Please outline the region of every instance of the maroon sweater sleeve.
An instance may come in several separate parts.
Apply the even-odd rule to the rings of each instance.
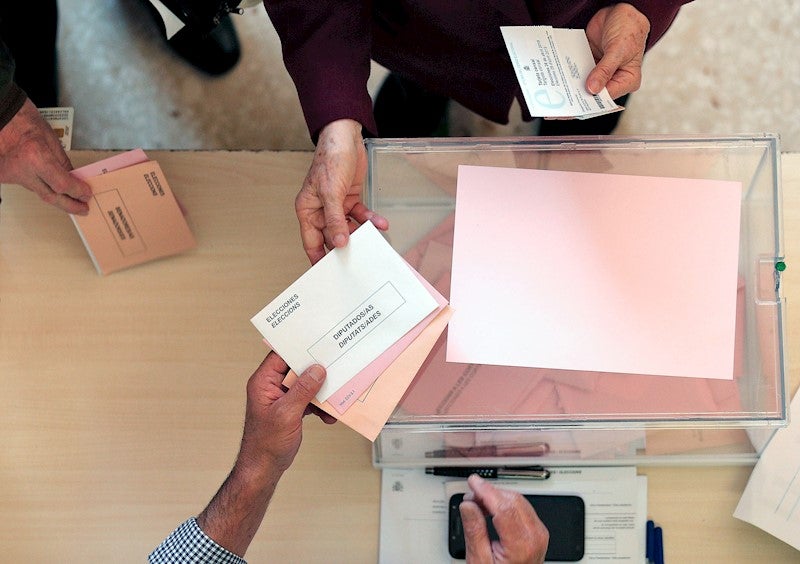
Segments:
[[[363,0],[265,0],[264,4],[281,41],[285,66],[295,84],[311,137],[316,142],[321,129],[334,120],[348,118],[356,120],[372,135],[377,131],[372,111],[372,103],[367,88],[370,69],[371,31],[371,2]]]
[[[372,52],[372,0],[265,0],[264,4],[281,40],[285,65],[295,84],[311,137],[315,142],[322,127],[337,119],[348,118],[356,120],[371,134],[377,133],[367,86]],[[610,0],[577,0],[571,3],[512,0],[481,1],[487,3],[473,6],[475,19],[489,14],[524,11],[527,4],[535,24],[543,23],[560,27],[583,27],[600,7],[616,3]],[[430,75],[430,65],[436,65],[438,59],[423,49],[415,49],[419,42],[424,43],[426,49],[432,49],[438,38],[413,37],[413,45],[408,45],[412,24],[403,21],[403,9],[398,9],[395,34],[380,53],[386,61],[402,62],[408,65],[426,63]],[[685,0],[628,0],[650,20],[651,29],[646,45],[648,50],[665,34]],[[405,8],[411,15],[448,13],[443,8],[450,0],[429,0],[430,5],[421,0],[410,0]],[[435,29],[444,32],[442,41],[452,42],[465,32],[454,22],[443,26],[437,19]],[[472,109],[495,119],[507,111],[507,107],[479,112],[476,105]],[[493,70],[485,64],[472,73],[488,77]],[[494,95],[494,106],[506,104],[503,100],[512,96]],[[445,92],[458,86],[448,83],[438,90]],[[416,52],[416,59],[404,52],[404,47]],[[408,76],[415,79],[414,68],[406,68]],[[497,45],[488,45],[502,51],[502,42],[497,38]],[[528,22],[508,21],[513,25],[524,25]],[[474,82],[465,87],[474,88]]]

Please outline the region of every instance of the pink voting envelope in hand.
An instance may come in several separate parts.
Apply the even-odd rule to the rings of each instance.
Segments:
[[[92,188],[92,198],[89,202],[89,215],[71,217],[98,273],[105,274],[153,260],[180,253],[196,246],[195,239],[189,228],[182,211],[158,163],[149,160],[140,148],[71,171],[73,175],[87,182]]]
[[[447,300],[422,276],[409,266],[419,280],[436,300],[437,306],[435,310],[398,341],[326,400],[339,414],[343,413],[355,403],[359,398],[373,383],[422,332],[436,317],[447,304]]]
[[[344,413],[339,413],[328,401],[320,402],[314,398],[312,403],[362,435],[370,441],[374,441],[409,386],[452,316],[452,309],[446,305],[421,332],[417,338],[383,371],[367,392]],[[282,383],[289,388],[296,381],[297,375],[290,371]]]

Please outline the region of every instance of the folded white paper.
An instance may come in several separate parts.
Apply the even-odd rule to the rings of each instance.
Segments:
[[[580,29],[563,29],[546,26],[503,26],[501,31],[526,103],[532,116],[550,118],[572,118],[585,119],[622,110],[612,99],[604,87],[596,96],[588,92],[585,85],[588,75],[596,65],[584,31]]]
[[[351,235],[349,244],[345,248],[334,249],[250,320],[273,348],[298,375],[312,364],[321,364],[327,369],[327,379],[316,397],[321,403],[403,336],[437,307],[436,301],[408,266],[371,223],[367,222]]]
[[[785,542],[800,551],[800,393],[797,393],[792,401],[789,417],[791,422],[789,427],[777,430],[757,463],[734,513],[734,517],[753,524]]]

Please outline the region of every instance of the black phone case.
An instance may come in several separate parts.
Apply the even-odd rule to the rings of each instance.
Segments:
[[[557,562],[578,562],[584,557],[585,527],[585,504],[580,496],[557,495],[525,494],[524,496],[533,506],[541,520],[549,531],[550,537],[545,560]],[[464,494],[454,494],[449,501],[449,516],[448,549],[451,557],[457,559],[465,559],[466,551],[463,528],[459,508]],[[495,540],[499,538],[493,525],[491,517],[487,516],[487,526],[490,539]]]

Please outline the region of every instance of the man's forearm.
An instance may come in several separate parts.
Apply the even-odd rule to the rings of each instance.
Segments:
[[[273,468],[260,469],[256,471],[247,471],[239,461],[204,511],[198,516],[197,521],[203,532],[221,546],[233,553],[243,557],[262,521],[278,482],[282,474],[280,470]]]

